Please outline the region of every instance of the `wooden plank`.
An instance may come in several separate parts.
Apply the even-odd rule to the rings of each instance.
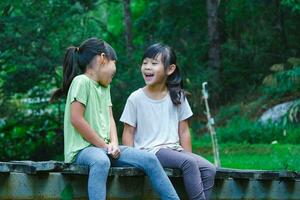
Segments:
[[[36,172],[51,172],[62,171],[65,167],[66,164],[64,162],[49,160],[51,161],[35,161],[26,160],[22,161],[12,161],[8,163],[14,164],[18,164],[30,166],[35,168],[36,170]]]
[[[280,171],[279,174],[279,179],[282,180],[298,180],[296,179],[300,180],[300,173],[299,173],[292,171]]]
[[[259,170],[242,170],[238,169],[222,168],[218,168],[217,171],[216,178],[221,179],[233,178],[234,179],[248,179],[265,180],[269,180],[278,179],[279,177],[279,172],[275,171]]]
[[[26,165],[28,164],[18,163],[2,162],[0,162],[0,167],[1,171],[0,172],[6,172],[4,173],[11,172],[18,172],[28,174],[35,174],[36,172],[36,168],[34,166]]]
[[[0,172],[3,173],[17,172],[29,174],[43,173],[56,172],[61,172],[62,174],[87,175],[88,173],[88,167],[82,166],[75,164],[66,163],[59,161],[40,161],[36,162],[34,161],[27,160],[23,161],[0,162]],[[278,180],[276,179],[285,180],[291,180],[300,179],[300,173],[295,172],[291,171],[280,171],[258,170],[246,170],[226,168],[218,168],[217,170],[216,179],[226,179],[231,178],[235,179],[262,180]],[[136,168],[132,167],[112,167],[109,172],[109,176],[144,176],[145,174],[140,170]],[[178,169],[164,168],[166,174],[170,177],[182,177],[182,172]]]
[[[6,165],[6,162],[0,162],[0,172],[3,173],[9,173],[10,171],[10,169],[8,165]]]
[[[65,165],[65,166],[61,173],[64,174],[68,174],[83,175],[87,175],[88,173],[88,167],[78,165],[74,164],[68,164],[70,163],[66,164]]]
[[[71,164],[58,161],[36,161],[38,162],[32,161],[13,161],[5,163],[8,164],[4,165],[3,168],[2,172],[7,171],[5,172],[9,172],[10,170],[7,165],[11,166],[27,166],[34,169],[35,173],[52,172],[61,172],[64,174],[70,174],[87,175],[88,173],[88,167],[82,166],[75,164]],[[134,167],[111,167],[109,172],[109,176],[116,176],[114,175],[123,176],[142,176],[146,175],[140,170]],[[168,176],[173,177],[180,177],[182,172],[178,169],[165,168],[165,171]],[[26,173],[24,169],[20,169],[17,171]]]
[[[110,168],[109,174],[110,176],[114,175],[123,176],[143,176],[145,175],[144,172],[134,167],[114,167]]]
[[[180,169],[174,168],[175,169],[171,168],[164,168],[164,170],[169,177],[182,177],[182,173]]]

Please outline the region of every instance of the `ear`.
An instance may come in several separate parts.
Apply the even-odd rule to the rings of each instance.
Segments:
[[[168,76],[172,74],[175,70],[176,69],[176,65],[175,64],[171,64],[168,68],[166,73]]]
[[[100,60],[100,64],[105,64],[107,59],[105,54],[103,53],[102,53],[98,56],[101,58],[99,58]]]

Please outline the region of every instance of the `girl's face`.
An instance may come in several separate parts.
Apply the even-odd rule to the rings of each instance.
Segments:
[[[109,60],[105,57],[100,57],[99,61],[99,65],[97,69],[98,80],[99,80],[98,82],[105,87],[107,87],[111,82],[115,73],[116,73],[116,61],[114,60]]]
[[[161,59],[161,54],[160,54],[154,58],[146,58],[144,59],[141,67],[141,71],[146,84],[147,85],[153,86],[156,85],[165,84],[167,79],[167,76],[165,72],[164,66]]]

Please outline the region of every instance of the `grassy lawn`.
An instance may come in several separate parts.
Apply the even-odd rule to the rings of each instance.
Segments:
[[[227,143],[223,144],[219,144],[220,152],[221,166],[227,168],[251,169],[266,170],[291,170],[300,172],[300,145],[282,144],[248,144]],[[213,156],[211,144],[210,140],[204,137],[203,140],[193,140],[193,151],[198,154],[213,162]]]

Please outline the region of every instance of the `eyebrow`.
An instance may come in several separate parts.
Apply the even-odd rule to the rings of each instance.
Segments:
[[[158,58],[157,60],[157,56],[153,58],[151,58],[147,57],[143,59],[143,61],[148,60],[160,61],[159,60]]]

